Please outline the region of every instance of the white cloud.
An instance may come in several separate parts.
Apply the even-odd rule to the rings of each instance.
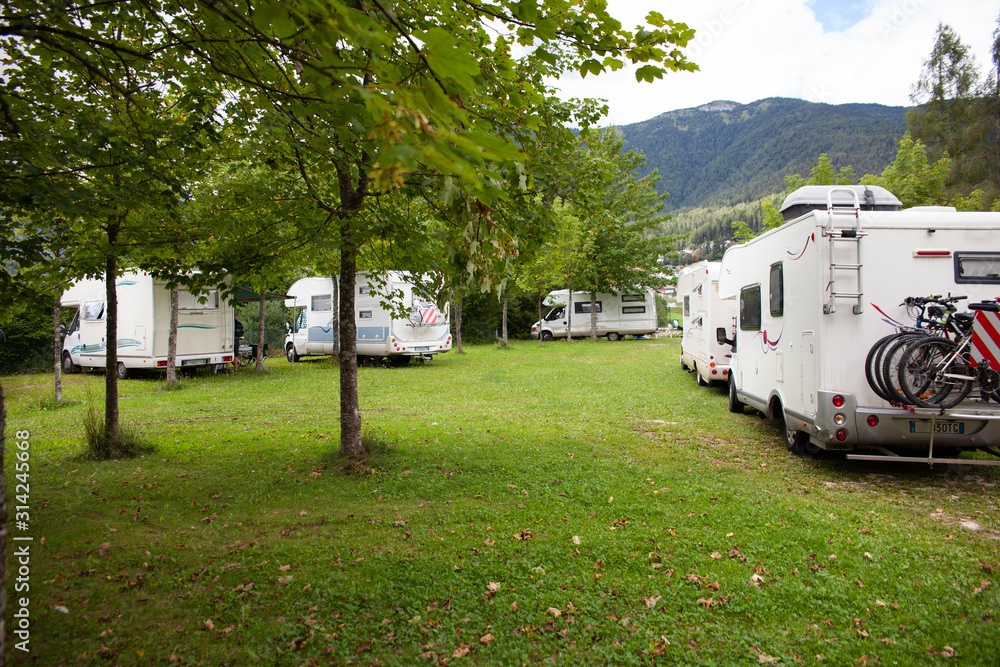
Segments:
[[[651,84],[635,82],[634,67],[596,77],[566,77],[555,84],[563,97],[598,97],[607,99],[611,111],[605,122],[620,125],[641,121],[670,110],[697,106],[720,99],[746,103],[768,97],[791,97],[833,104],[862,102],[901,106],[910,105],[909,94],[932,47],[939,21],[950,25],[974,54],[985,75],[990,66],[989,54],[999,9],[979,0],[722,0],[667,2],[660,0],[609,0],[609,11],[628,28],[636,27],[650,10],[660,11],[666,18],[684,22],[698,31],[688,48],[689,58],[700,66],[700,71],[671,73]]]

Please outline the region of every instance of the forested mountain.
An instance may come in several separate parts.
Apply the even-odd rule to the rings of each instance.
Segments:
[[[820,154],[826,153],[836,167],[852,166],[857,177],[870,173],[878,174],[895,156],[897,142],[906,129],[905,108],[870,104],[827,105],[794,99],[770,98],[745,105],[724,101],[717,101],[700,107],[669,112],[643,122],[620,127],[628,148],[639,150],[647,156],[648,166],[659,170],[661,192],[670,193],[667,205],[670,210],[707,205],[730,205],[783,191],[787,174],[808,174]]]

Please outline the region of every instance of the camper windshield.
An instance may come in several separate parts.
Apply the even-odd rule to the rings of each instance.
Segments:
[[[564,307],[558,307],[553,309],[543,318],[547,321],[553,321],[564,317],[565,309]]]

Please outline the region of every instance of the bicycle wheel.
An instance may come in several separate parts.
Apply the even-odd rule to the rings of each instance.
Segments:
[[[932,338],[912,345],[904,355],[898,373],[903,392],[913,404],[922,407],[948,409],[958,404],[971,392],[973,385],[967,360],[963,355],[956,354],[959,345],[949,339],[939,338]]]
[[[884,351],[884,347],[897,337],[900,334],[892,333],[880,339],[872,346],[867,355],[865,363],[865,375],[869,385],[874,392],[881,398],[887,401],[893,400],[881,385],[878,379],[879,374],[876,369],[879,368],[876,364],[877,357]]]
[[[877,378],[882,384],[883,389],[891,398],[887,400],[903,403],[910,403],[909,399],[902,390],[898,372],[903,356],[911,346],[928,338],[928,334],[912,332],[901,334],[887,345],[881,358],[876,361],[881,364]]]

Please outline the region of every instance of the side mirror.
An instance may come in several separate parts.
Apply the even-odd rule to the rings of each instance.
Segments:
[[[5,342],[5,336],[2,330],[0,330],[0,345],[4,344]]]
[[[292,331],[291,325],[287,320],[285,323],[286,329],[286,333],[291,333]]]
[[[717,342],[720,344],[727,344],[731,346],[735,345],[735,340],[727,338],[726,333],[726,329],[723,327],[718,327],[716,333]]]
[[[681,329],[681,325],[678,319],[676,319],[676,318],[672,320],[672,325],[673,329],[677,330]]]
[[[61,336],[65,336],[66,334],[66,329],[65,325],[61,324],[60,324],[59,328],[59,332]]]

